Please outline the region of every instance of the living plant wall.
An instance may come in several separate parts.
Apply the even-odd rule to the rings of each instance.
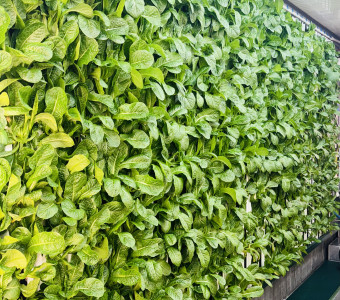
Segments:
[[[334,229],[332,212],[336,210],[333,192],[337,190],[335,151],[336,131],[334,117],[338,103],[336,85],[339,76],[334,45],[315,35],[312,27],[307,33],[282,9],[283,1],[258,0],[55,0],[0,0],[0,15],[0,184],[1,188],[0,233],[0,299],[138,299],[249,299],[263,294],[262,285],[286,273],[292,261],[299,261],[306,248],[320,233]],[[251,260],[250,266],[243,263],[246,257]]]

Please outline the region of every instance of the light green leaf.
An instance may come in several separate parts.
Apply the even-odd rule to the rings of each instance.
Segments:
[[[29,158],[28,163],[29,167],[32,169],[34,169],[39,166],[44,165],[50,165],[54,156],[55,156],[55,150],[51,145],[47,144],[40,147],[35,151],[34,155]]]
[[[86,184],[85,184],[80,191],[80,200],[82,199],[89,198],[97,194],[101,189],[101,187],[97,180],[93,179],[91,179],[86,182]]]
[[[137,69],[132,68],[131,71],[131,77],[132,81],[135,85],[137,88],[142,89],[143,89],[143,79],[141,73],[136,70]]]
[[[6,11],[1,5],[0,7],[0,44],[2,44],[5,40],[5,35],[9,26],[11,21],[10,17]]]
[[[154,82],[150,82],[150,85],[152,90],[158,99],[163,101],[164,99],[165,101],[165,94],[162,88],[159,83]]]
[[[43,145],[45,144],[49,144],[53,146],[55,148],[68,148],[73,146],[74,144],[74,142],[72,138],[68,135],[64,133],[53,133],[41,140],[41,144]]]
[[[30,43],[40,43],[47,36],[48,32],[45,25],[41,22],[33,22],[22,30],[16,39],[16,47],[19,49],[23,49],[23,47]]]
[[[5,73],[3,72],[9,71],[9,70],[12,65],[12,57],[8,52],[1,50],[0,51],[0,74]]]
[[[3,295],[4,299],[14,300],[19,299],[21,292],[20,285],[20,281],[16,278],[12,278],[12,279],[5,289]]]
[[[154,58],[152,54],[146,50],[138,50],[134,52],[133,52],[130,57],[130,63],[133,68],[138,69],[146,69],[150,68],[153,64],[154,62]]]
[[[79,34],[79,29],[78,22],[75,20],[70,20],[63,24],[63,26],[61,27],[59,35],[64,39],[68,47],[77,37]]]
[[[8,106],[9,104],[9,97],[7,93],[6,92],[2,92],[0,95],[0,106]]]
[[[249,288],[242,292],[242,297],[247,298],[256,298],[262,296],[264,291],[262,287],[258,286],[253,286]]]
[[[126,0],[125,3],[125,8],[128,14],[129,14],[134,18],[138,18],[144,11],[144,0]]]
[[[147,77],[151,77],[155,79],[161,83],[164,83],[164,76],[162,71],[158,68],[150,67],[150,68],[139,70],[139,72],[142,76]]]
[[[78,4],[67,10],[63,13],[66,14],[71,12],[75,12],[80,14],[84,16],[84,17],[91,18],[93,17],[93,10],[90,5],[83,3],[78,3]]]
[[[37,208],[37,216],[42,219],[49,219],[53,217],[58,211],[58,207],[55,203],[51,202],[52,203],[40,203]]]
[[[112,281],[115,282],[122,284],[126,286],[131,286],[136,285],[140,277],[140,273],[139,273],[137,268],[133,268],[126,270],[119,268],[112,273],[110,278],[111,278]]]
[[[81,154],[77,155],[74,155],[69,161],[66,166],[71,173],[78,172],[84,170],[90,163],[90,162],[86,156]]]
[[[201,265],[203,268],[207,268],[209,264],[210,260],[210,255],[208,250],[207,249],[203,249],[197,248],[197,254],[200,261]]]
[[[27,262],[26,258],[24,254],[18,250],[14,249],[8,249],[2,256],[2,258],[0,262],[0,266],[5,266],[10,268],[13,267],[20,269],[22,269],[26,268],[27,264]]]
[[[129,158],[120,164],[119,166],[121,169],[125,168],[129,169],[133,168],[140,169],[145,169],[150,166],[151,162],[151,157],[150,157],[146,155],[137,155]]]
[[[284,2],[283,0],[275,0],[275,6],[278,14],[279,13],[280,13],[283,8]]]
[[[53,131],[57,131],[58,129],[56,121],[54,117],[54,116],[49,113],[41,113],[37,115],[36,115],[34,119],[34,122],[41,122],[47,126]]]
[[[65,243],[64,239],[59,233],[55,232],[42,232],[33,236],[28,246],[28,251],[32,253],[38,253],[48,255],[56,255],[62,253],[65,248]]]
[[[24,107],[11,107],[7,106],[9,107],[3,107],[4,116],[13,116],[26,115],[28,114],[30,110]]]
[[[290,184],[291,184],[289,179],[287,178],[283,178],[282,181],[282,188],[284,191],[285,192],[289,192],[290,188]]]
[[[141,119],[147,117],[149,113],[149,111],[147,107],[144,103],[140,102],[135,102],[137,103],[128,104],[124,104],[119,107],[119,114],[115,116],[115,118],[123,120]]]
[[[24,80],[31,83],[35,83],[39,82],[42,78],[42,73],[40,69],[34,68],[29,69],[21,67],[17,68],[17,70],[20,77]]]
[[[53,56],[53,52],[52,48],[50,44],[30,43],[25,43],[25,44],[22,49],[23,53],[31,59],[40,62],[45,62],[50,60]]]

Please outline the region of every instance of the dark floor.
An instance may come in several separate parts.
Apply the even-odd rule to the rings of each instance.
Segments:
[[[298,288],[287,300],[327,300],[330,298],[340,285],[340,263],[338,262],[325,261],[325,263],[315,272],[307,279],[305,283]]]

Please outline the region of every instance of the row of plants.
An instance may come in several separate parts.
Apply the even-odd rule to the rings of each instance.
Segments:
[[[306,248],[318,235],[334,229],[332,212],[339,208],[334,200],[334,193],[337,189],[335,149],[338,133],[334,119],[338,101],[336,84],[340,76],[334,45],[315,35],[313,25],[305,33],[284,9],[282,0],[0,0],[0,7],[0,254],[0,299],[137,299],[247,299],[262,296],[264,284],[285,274],[292,262],[300,260]],[[243,265],[246,256],[251,257],[250,266]]]

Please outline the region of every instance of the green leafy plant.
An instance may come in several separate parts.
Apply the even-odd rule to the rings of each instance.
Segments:
[[[334,45],[315,35],[312,25],[306,33],[282,8],[283,1],[250,0],[2,0],[0,8],[0,233],[0,289],[1,299],[193,299],[244,299],[258,297],[263,293],[262,284],[286,273],[292,261],[299,261],[306,248],[320,234],[336,228],[332,223],[332,212],[337,209],[333,194],[337,189],[335,150],[338,135],[334,118],[338,101],[336,83],[340,77]]]

